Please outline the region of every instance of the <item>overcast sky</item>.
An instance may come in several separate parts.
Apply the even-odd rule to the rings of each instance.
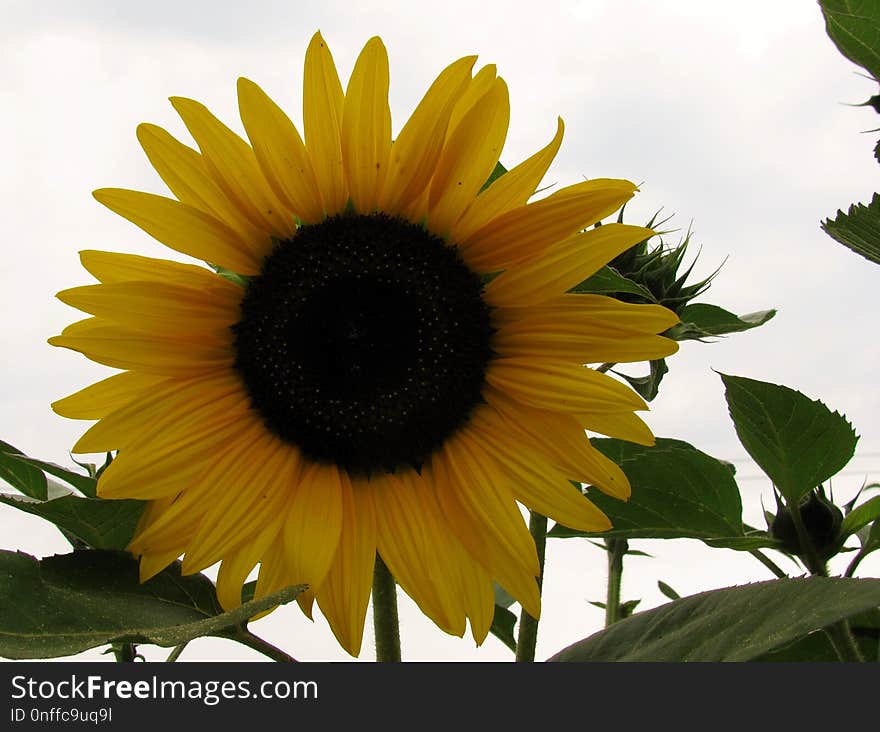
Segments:
[[[819,220],[877,190],[876,135],[862,133],[880,125],[871,108],[850,108],[877,91],[829,42],[818,5],[800,0],[722,2],[626,0],[446,3],[259,0],[242,2],[0,0],[1,138],[6,142],[0,174],[4,242],[0,289],[3,317],[0,438],[35,456],[70,465],[67,451],[85,426],[53,415],[48,403],[107,375],[108,370],[45,343],[78,315],[52,297],[56,291],[89,281],[77,260],[81,248],[111,249],[171,258],[177,256],[92,200],[90,190],[107,186],[166,192],[136,143],[135,126],[151,121],[188,140],[166,97],[180,95],[200,99],[233,128],[240,129],[234,96],[237,76],[253,78],[299,121],[303,57],[310,36],[319,28],[334,53],[344,84],[362,44],[377,33],[389,48],[393,127],[397,131],[438,71],[454,59],[477,52],[481,63],[495,63],[511,89],[511,127],[502,161],[510,166],[549,142],[561,114],[567,135],[545,182],[566,185],[588,177],[624,177],[642,185],[626,220],[640,224],[661,206],[702,250],[697,271],[706,275],[727,259],[705,300],[742,314],[775,306],[780,314],[765,327],[711,345],[684,343],[647,418],[656,435],[684,439],[716,457],[737,461],[747,522],[762,526],[761,501],[772,507],[770,488],[736,440],[715,370],[786,384],[847,414],[861,436],[856,457],[834,484],[835,494],[848,499],[866,477],[880,480],[880,402],[878,398],[876,318],[880,268],[839,246],[818,229]],[[543,658],[600,628],[603,613],[587,603],[604,595],[604,553],[581,540],[550,540],[538,658]],[[655,585],[660,578],[685,594],[770,576],[753,558],[689,541],[633,543],[655,557],[627,559],[623,599],[642,598],[642,609],[665,602]],[[441,633],[402,597],[402,633],[405,658],[503,660],[510,654],[491,636],[482,648]],[[253,629],[300,659],[347,659],[320,616],[312,625],[295,608],[285,608],[254,624]],[[0,547],[44,556],[68,550],[54,527],[0,505]],[[255,653],[226,641],[193,642],[183,659],[258,658]],[[876,556],[862,564],[862,575],[880,572]],[[368,630],[362,659],[373,654]],[[147,651],[148,658],[163,658],[167,651]]]

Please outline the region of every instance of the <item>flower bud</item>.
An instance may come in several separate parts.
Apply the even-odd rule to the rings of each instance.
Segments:
[[[807,536],[819,558],[824,561],[831,557],[839,550],[841,541],[840,530],[843,519],[843,512],[825,496],[823,488],[819,486],[816,490],[810,492],[800,499],[798,508]],[[808,553],[802,549],[789,507],[782,506],[777,498],[778,511],[770,526],[770,534],[781,541],[783,550],[797,556],[805,557]]]

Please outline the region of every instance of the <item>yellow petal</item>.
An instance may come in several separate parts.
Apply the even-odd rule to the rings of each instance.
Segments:
[[[377,207],[380,191],[387,173],[391,147],[391,116],[388,102],[389,74],[387,52],[379,37],[373,37],[368,41],[357,60],[346,91],[341,131],[341,145],[345,175],[351,199],[356,211],[368,214]]]
[[[535,577],[540,570],[534,543],[504,479],[499,473],[498,464],[484,448],[476,443],[472,434],[472,429],[467,426],[446,441],[443,451],[447,473],[451,476],[450,487],[457,494],[458,502],[486,527],[485,531],[526,569]]]
[[[214,564],[228,553],[249,542],[268,524],[276,520],[284,507],[293,484],[300,472],[299,451],[265,433],[249,447],[247,456],[231,465],[216,481],[213,490],[217,497],[208,508],[198,531],[187,550],[183,565],[186,573],[200,571]]]
[[[248,144],[221,122],[203,105],[196,101],[180,97],[172,97],[170,101],[200,148],[208,170],[216,183],[245,219],[259,229],[282,239],[292,236],[295,231],[295,224],[289,212],[285,210],[263,177],[253,151]]]
[[[315,223],[323,218],[323,206],[314,172],[303,142],[295,126],[286,115],[256,83],[242,77],[238,81],[238,93],[240,116],[263,174],[278,197],[305,223]]]
[[[548,320],[555,318],[566,322],[579,323],[594,332],[608,335],[626,333],[654,334],[662,332],[679,322],[678,316],[672,311],[660,305],[626,303],[607,296],[583,293],[567,293],[534,305],[525,307],[499,307],[495,312],[495,319],[499,324],[504,325],[527,321],[531,318]]]
[[[430,189],[428,222],[430,230],[441,236],[446,236],[467,207],[473,200],[493,170],[500,156],[507,134],[510,111],[507,85],[500,79],[496,79],[488,91],[464,116],[447,141],[437,165]]]
[[[227,555],[221,563],[217,576],[216,588],[218,600],[225,611],[230,611],[242,605],[241,598],[242,588],[248,577],[259,561],[262,555],[266,553],[275,541],[280,529],[280,521],[277,520],[265,526],[254,536],[252,540]]]
[[[519,436],[525,446],[533,446],[547,459],[562,470],[565,478],[597,486],[610,495],[625,499],[630,495],[629,481],[618,465],[607,458],[590,444],[577,417],[567,414],[560,414],[537,409],[515,402],[489,386],[484,393],[486,400],[502,417],[507,430]],[[503,433],[503,429],[496,427],[496,431]]]
[[[144,123],[137,127],[137,137],[149,160],[169,189],[180,202],[202,210],[234,229],[248,241],[258,239],[264,235],[243,218],[209,174],[201,154],[177,140],[165,130],[155,125]]]
[[[602,320],[589,318],[572,308],[547,309],[551,312],[521,318],[500,326],[493,337],[492,345],[497,354],[514,358],[527,358],[532,357],[570,361],[578,364],[605,362],[621,363],[657,359],[670,355],[678,350],[678,344],[673,340],[647,333],[615,327],[614,319]]]
[[[214,286],[217,275],[204,267],[130,254],[92,250],[82,250],[80,254],[80,260],[85,269],[102,283],[109,284],[131,281],[171,283],[189,287],[201,288]]]
[[[567,413],[595,412],[600,413],[647,409],[645,402],[630,388],[606,375],[575,364],[524,358],[499,358],[490,363],[486,376],[487,382],[504,393],[520,402],[543,409]]]
[[[554,244],[597,222],[618,209],[635,194],[636,187],[627,180],[596,179],[566,187],[548,197],[508,212],[490,222],[459,243],[464,257],[470,266],[478,270],[493,271],[539,256]]]
[[[116,368],[139,371],[160,376],[185,378],[230,368],[234,357],[231,346],[231,334],[200,334],[187,340],[177,340],[161,335],[131,331],[115,325],[94,326],[88,334],[78,335],[63,334],[49,339],[51,345],[68,348],[82,353],[95,362]]]
[[[130,282],[79,287],[59,292],[58,299],[73,307],[136,331],[181,335],[214,332],[220,334],[240,319],[239,304],[244,290],[230,282],[216,277],[211,290],[199,290],[174,284],[151,282]]]
[[[547,146],[494,181],[486,190],[479,194],[466,212],[452,229],[451,238],[455,241],[466,239],[472,234],[495,218],[510,210],[524,205],[534,193],[560,148],[565,126],[559,117],[556,135]]]
[[[263,435],[253,429],[244,428],[237,438],[228,438],[223,450],[213,443],[211,452],[194,457],[193,461],[199,468],[192,473],[185,468],[178,473],[177,492],[164,496],[150,495],[150,498],[171,499],[161,514],[138,526],[138,531],[128,547],[131,552],[161,551],[179,535],[185,538],[184,544],[188,550],[193,550],[193,539],[212,502],[216,488],[230,471],[241,470],[240,465],[249,465],[250,447],[259,441]],[[140,484],[129,476],[137,470],[124,471],[118,477],[121,481],[128,480],[134,488],[125,494],[157,493],[149,479],[160,471],[153,469]],[[107,498],[110,478],[104,480],[116,461],[107,468],[99,481],[98,494]],[[159,460],[169,473],[176,466],[176,454],[169,459]],[[120,450],[118,460],[128,456],[128,451]],[[192,447],[180,450],[195,455]],[[124,497],[114,495],[108,497]]]
[[[183,553],[185,546],[196,530],[202,514],[201,509],[204,502],[204,495],[193,492],[188,496],[182,495],[175,497],[171,496],[161,499],[170,503],[148,523],[141,522],[135,535],[128,547],[128,551],[136,555],[166,555],[174,553],[176,557]]]
[[[503,542],[499,542],[492,534],[492,525],[488,526],[463,503],[460,497],[463,492],[473,489],[474,482],[468,479],[464,485],[457,485],[459,479],[450,469],[448,455],[444,452],[437,452],[432,460],[431,467],[434,478],[436,494],[449,526],[472,559],[485,568],[486,572],[511,594],[534,617],[540,617],[540,595],[535,577],[538,572],[523,566],[522,558],[510,553]],[[537,557],[535,553],[533,565],[537,566]]]
[[[654,235],[653,230],[647,228],[615,223],[611,223],[580,233],[554,244],[538,258],[526,263],[514,265],[492,280],[486,288],[486,300],[497,306],[525,306],[536,304],[562,294],[585,280],[622,252]]]
[[[88,430],[72,449],[77,453],[95,453],[119,449],[145,439],[154,430],[161,433],[188,413],[198,416],[198,407],[220,404],[225,399],[231,399],[230,403],[220,405],[226,410],[234,408],[235,403],[241,404],[245,397],[239,384],[234,377],[224,373],[214,378],[164,381],[110,414]]]
[[[473,559],[460,543],[456,542],[456,556],[452,563],[458,570],[460,577],[461,599],[470,622],[471,630],[475,642],[478,646],[482,644],[487,636],[494,620],[495,604],[494,590],[491,576],[478,562]],[[447,527],[448,532],[452,533],[451,528]]]
[[[177,494],[184,488],[190,489],[204,481],[205,471],[229,451],[229,446],[247,432],[241,423],[222,415],[227,421],[221,424],[211,423],[218,418],[216,413],[204,419],[204,425],[198,424],[192,427],[186,437],[180,437],[181,432],[176,432],[177,441],[161,440],[154,435],[133,447],[122,450],[101,476],[98,489],[100,496],[109,499],[124,498],[135,498],[141,500],[154,500]]]
[[[482,67],[479,71],[468,83],[453,109],[447,130],[447,140],[457,128],[465,116],[473,107],[478,102],[490,91],[496,79],[497,69],[493,63]]]
[[[157,554],[144,554],[140,556],[139,569],[139,581],[142,583],[146,582],[164,569],[178,558],[181,552],[175,549]]]
[[[341,137],[344,97],[341,85],[331,53],[320,33],[315,33],[306,52],[304,72],[303,113],[305,141],[322,198],[325,214],[331,216],[344,210],[348,198],[342,162]]]
[[[196,208],[162,196],[122,189],[101,189],[92,193],[97,200],[121,216],[127,219],[170,248],[193,257],[222,266],[244,275],[259,274],[262,258],[271,249],[271,241],[267,238],[263,247],[259,250],[253,248],[253,242],[247,242],[224,223]]]
[[[509,477],[509,486],[514,497],[529,508],[562,524],[583,531],[604,531],[611,528],[611,523],[605,515],[570,484],[566,475],[516,434],[511,435],[501,419],[484,409],[477,416],[469,426],[474,440],[497,459]],[[586,438],[581,431],[582,440],[586,443]]]
[[[465,613],[458,594],[457,575],[448,562],[447,538],[440,529],[439,516],[440,511],[425,479],[420,477],[384,476],[374,487],[378,531],[377,540],[379,553],[391,573],[403,589],[436,624],[447,633],[460,636],[465,632]]]
[[[576,415],[576,419],[584,429],[604,435],[652,447],[655,443],[655,439],[650,429],[640,417],[632,412],[599,414],[595,413]]]
[[[112,412],[125,406],[135,399],[162,383],[165,378],[158,376],[127,371],[107,378],[53,403],[50,407],[58,414],[67,418],[90,420],[103,418]]]
[[[341,474],[343,519],[339,546],[335,554],[327,577],[316,593],[317,601],[335,636],[348,653],[354,656],[359,654],[362,642],[366,614],[372,587],[372,578],[377,547],[376,538],[376,512],[371,487],[364,481],[357,481],[353,487],[346,474]]]
[[[389,170],[378,206],[384,211],[397,212],[406,208],[427,188],[442,151],[449,121],[452,111],[470,80],[470,73],[477,56],[469,56],[456,61],[441,72],[398,135],[392,146]]]
[[[342,528],[342,490],[339,470],[336,466],[312,463],[305,466],[297,486],[294,487],[282,530],[287,563],[290,571],[290,584],[304,583],[315,589],[324,581],[338,547]],[[297,599],[304,612],[310,616],[310,611],[305,607],[306,599],[300,600],[301,595]]]

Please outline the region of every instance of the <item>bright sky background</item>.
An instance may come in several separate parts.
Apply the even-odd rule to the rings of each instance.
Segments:
[[[238,75],[254,79],[298,121],[301,116],[302,62],[309,38],[319,28],[329,43],[344,83],[362,46],[371,35],[381,35],[390,53],[392,121],[397,132],[438,71],[457,57],[478,52],[481,63],[495,63],[511,90],[511,127],[502,161],[509,167],[550,141],[559,115],[566,121],[566,141],[544,183],[570,184],[586,177],[625,177],[641,184],[641,193],[627,211],[629,223],[640,223],[661,206],[702,250],[696,272],[706,274],[727,261],[705,299],[739,313],[778,307],[779,315],[765,327],[709,345],[688,341],[674,358],[648,421],[657,435],[682,439],[717,457],[737,462],[746,522],[763,526],[761,504],[773,506],[770,487],[736,440],[715,370],[787,384],[846,414],[861,436],[856,457],[834,483],[835,496],[849,499],[865,478],[880,479],[880,402],[877,381],[876,307],[880,268],[836,244],[819,229],[819,220],[877,190],[877,165],[872,156],[878,117],[870,108],[849,108],[877,91],[828,40],[818,5],[800,0],[722,2],[629,0],[421,3],[386,0],[346,2],[154,0],[148,4],[94,0],[0,0],[1,137],[5,142],[0,178],[4,240],[0,287],[2,324],[0,437],[34,456],[71,466],[67,451],[86,427],[52,414],[48,403],[107,375],[110,371],[45,343],[78,315],[53,298],[55,291],[89,282],[76,253],[90,247],[172,258],[177,256],[92,200],[90,190],[110,185],[166,193],[135,140],[135,125],[149,120],[188,140],[166,97],[177,94],[198,99],[240,132],[234,94]],[[550,540],[538,650],[540,659],[601,628],[602,612],[587,603],[604,597],[605,554],[584,540]],[[632,543],[655,557],[626,560],[623,599],[642,598],[642,609],[666,602],[655,584],[661,578],[683,594],[771,577],[752,557],[683,540]],[[403,657],[421,660],[506,660],[510,653],[492,636],[482,647],[442,634],[404,595],[401,599]],[[253,630],[302,660],[347,660],[320,615],[311,624],[291,605],[252,625]],[[69,550],[53,526],[0,505],[0,547],[44,556]],[[256,653],[227,641],[199,640],[186,650],[182,659],[258,659]],[[878,574],[876,554],[862,565],[861,575]],[[374,656],[368,627],[362,659]],[[168,651],[145,648],[149,659],[163,659]]]

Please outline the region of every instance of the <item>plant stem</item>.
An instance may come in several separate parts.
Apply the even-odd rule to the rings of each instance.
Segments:
[[[188,642],[184,642],[173,649],[167,658],[165,662],[175,662],[179,658],[183,651],[187,647]]]
[[[785,572],[768,557],[759,550],[755,549],[748,552],[752,555],[768,568],[777,578],[784,578],[788,576]]]
[[[259,652],[277,662],[292,663],[298,662],[297,660],[282,650],[276,647],[259,637],[242,628],[239,632],[229,636],[235,640]]]
[[[614,367],[617,364],[613,362],[607,362],[602,364],[595,369],[597,372],[604,373]]]
[[[626,539],[605,539],[608,567],[608,576],[605,609],[605,626],[608,627],[621,619],[620,610],[621,586],[623,567],[623,558],[629,548]]]
[[[534,662],[536,651],[538,623],[538,619],[534,618],[523,609],[520,616],[516,655],[516,662]],[[539,574],[537,578],[539,593],[541,592],[544,569],[547,527],[548,521],[546,517],[531,510],[529,524],[529,530],[535,542],[539,564]]]
[[[375,644],[377,662],[401,662],[401,655],[397,602],[396,585],[393,577],[379,555],[377,553],[374,569],[372,594]]]
[[[112,650],[116,658],[116,662],[134,662],[137,657],[136,645],[132,643],[121,643],[112,645]]]
[[[795,506],[789,506],[789,512],[797,534],[801,549],[801,557],[812,575],[826,577],[828,576],[827,565],[818,555],[804,525],[800,512],[800,508],[798,502],[792,502]],[[842,662],[865,662],[852,634],[848,621],[845,618],[825,628],[836,651]]]
[[[849,578],[853,577],[855,570],[861,562],[870,552],[865,552],[864,547],[858,551],[848,566],[843,576]]]

